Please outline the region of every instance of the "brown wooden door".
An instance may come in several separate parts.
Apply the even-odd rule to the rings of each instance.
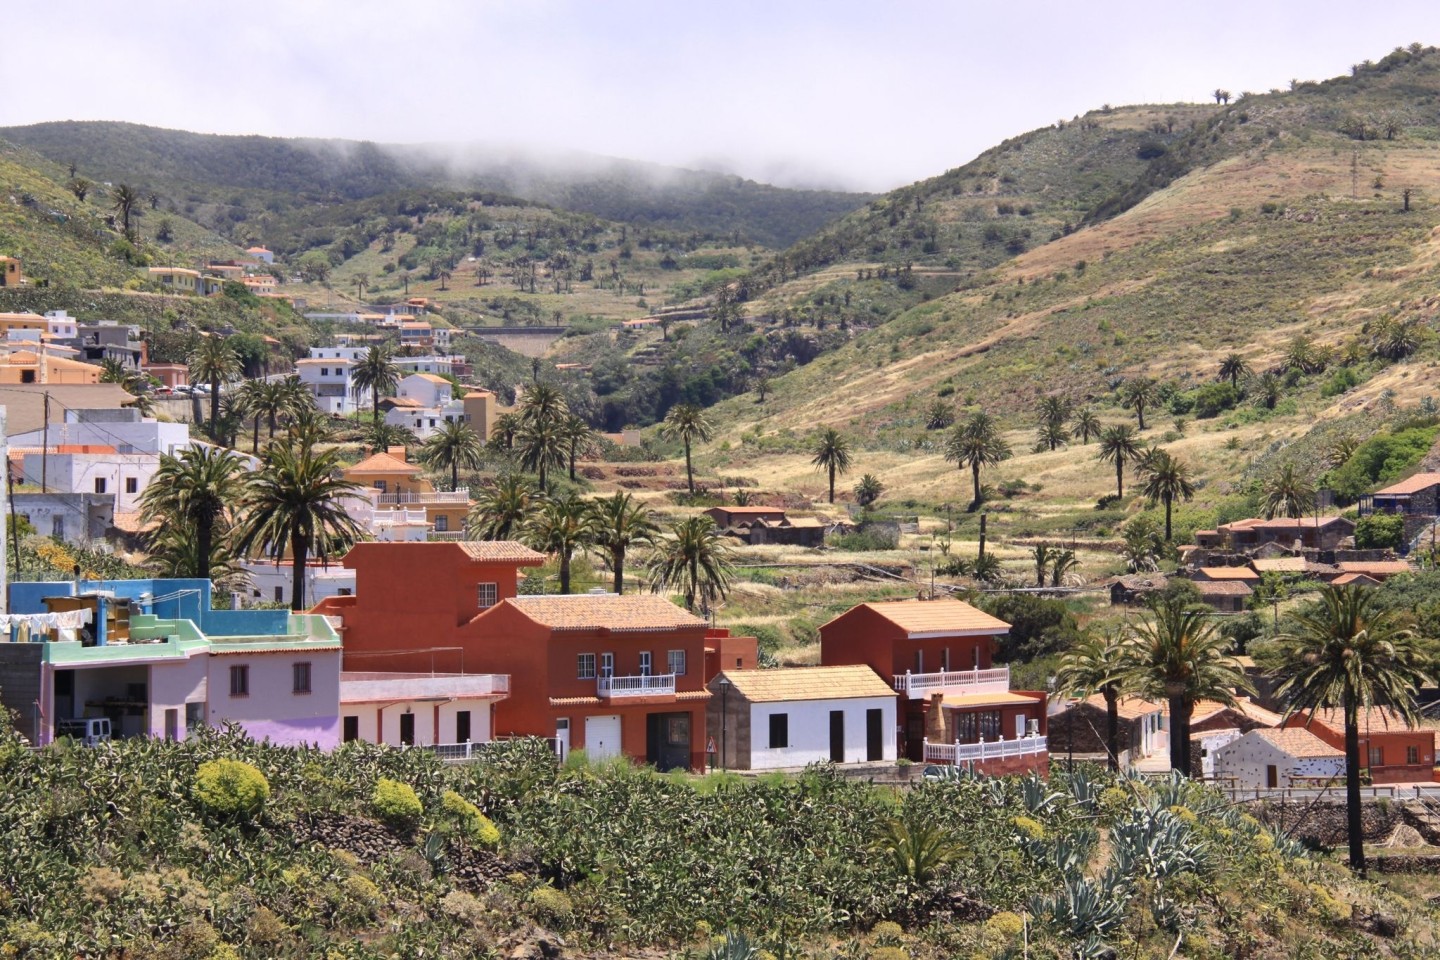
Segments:
[[[1276,765],[1267,765],[1266,770],[1267,788],[1278,788],[1278,770]]]

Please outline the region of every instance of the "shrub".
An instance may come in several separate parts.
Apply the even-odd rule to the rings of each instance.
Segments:
[[[910,960],[910,954],[903,947],[895,946],[883,946],[871,950],[869,954],[870,960]]]
[[[567,928],[573,918],[573,906],[568,894],[549,886],[541,886],[532,891],[527,898],[527,904],[533,918],[536,922],[559,929]]]
[[[468,841],[477,846],[492,849],[499,845],[500,832],[493,822],[482,813],[478,807],[453,790],[447,790],[442,794],[440,807],[444,813],[454,819]]]
[[[1372,514],[1358,520],[1355,531],[1355,546],[1359,549],[1375,549],[1386,548],[1397,549],[1402,545],[1404,530],[1404,516],[1397,514]]]
[[[1207,384],[1198,388],[1191,393],[1193,413],[1198,418],[1212,418],[1236,406],[1240,399],[1240,392],[1227,381]],[[1173,411],[1179,413],[1187,411]]]
[[[875,924],[871,930],[871,934],[878,945],[898,945],[903,935],[903,930],[900,925],[892,921],[882,921]]]
[[[1022,932],[1024,925],[1022,917],[1012,912],[1002,911],[991,916],[985,923],[986,929],[1007,939],[1012,939]]]
[[[259,813],[270,796],[270,786],[260,770],[244,762],[222,758],[203,763],[197,770],[194,782],[193,795],[200,805],[211,814],[226,818],[251,819]]]
[[[393,826],[405,828],[412,827],[416,824],[423,813],[423,806],[413,788],[407,784],[386,778],[382,778],[377,782],[371,801],[373,811],[380,819]]]

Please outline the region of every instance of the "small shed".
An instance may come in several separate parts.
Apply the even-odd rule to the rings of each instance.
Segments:
[[[1167,577],[1158,573],[1130,575],[1118,577],[1110,583],[1111,605],[1132,605],[1142,601],[1151,594],[1164,589],[1168,583]]]
[[[1253,592],[1250,586],[1240,581],[1197,581],[1195,585],[1202,601],[1221,613],[1241,613]]]
[[[1304,728],[1258,728],[1214,750],[1214,776],[1242,789],[1282,789],[1297,785],[1296,778],[1341,778],[1344,774],[1344,753]]]
[[[707,729],[715,741],[720,764],[726,769],[755,770],[802,766],[816,762],[895,762],[898,752],[896,691],[868,666],[853,665],[724,671],[708,684]]]

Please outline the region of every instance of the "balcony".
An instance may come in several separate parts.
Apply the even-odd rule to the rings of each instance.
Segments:
[[[926,740],[923,745],[923,758],[925,762],[956,764],[977,763],[989,760],[1043,754],[1048,752],[1047,737],[1034,735],[1011,740],[1000,739],[992,742],[981,741],[977,743],[932,743]]]
[[[993,693],[1003,693],[1009,690],[1010,676],[1008,667],[1000,668],[928,673],[907,673],[894,678],[894,689],[911,699],[922,699],[936,693],[962,695]]]
[[[422,508],[413,509],[397,508],[377,509],[373,515],[373,523],[376,528],[391,526],[414,525],[428,526],[429,522],[426,511]]]
[[[452,491],[410,491],[394,493],[380,493],[377,498],[377,504],[384,506],[415,504],[421,505],[442,504],[455,504],[464,505],[469,503],[468,487]]]
[[[461,530],[445,531],[432,529],[427,532],[426,539],[430,541],[462,541],[468,538],[465,530]]]
[[[674,696],[676,689],[675,674],[657,675],[615,676],[602,676],[597,679],[597,696],[604,698],[648,697],[655,696]]]

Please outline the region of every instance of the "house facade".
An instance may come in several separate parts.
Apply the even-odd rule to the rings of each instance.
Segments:
[[[1370,494],[1361,496],[1358,504],[1360,515],[1365,516],[1375,513],[1399,514],[1409,516],[1435,516],[1440,513],[1440,473],[1422,472]]]
[[[821,664],[826,666],[867,665],[898,693],[897,732],[900,752],[914,761],[926,759],[926,743],[963,746],[966,758],[984,744],[996,745],[1001,740],[1026,742],[1006,757],[988,757],[990,770],[1037,769],[1049,764],[1045,744],[1047,694],[1043,692],[1011,691],[1008,667],[993,667],[991,661],[997,638],[1007,633],[1010,625],[960,601],[948,598],[908,600],[861,604],[821,626]]]
[[[1345,767],[1343,752],[1304,728],[1256,728],[1213,750],[1214,779],[1223,785],[1241,789],[1284,789],[1309,786],[1343,780]]]
[[[1108,721],[1108,711],[1103,695],[1095,694],[1072,703],[1048,718],[1048,742],[1050,751],[1056,755],[1072,755],[1107,756],[1107,748],[1105,740]],[[1121,696],[1117,702],[1117,750],[1128,755],[1132,762],[1165,750],[1168,745],[1168,733],[1164,718],[1164,706],[1136,696]]]
[[[462,539],[470,503],[468,487],[452,491],[437,491],[429,480],[424,478],[420,465],[408,462],[406,449],[401,445],[371,454],[342,471],[344,478],[366,488],[365,496],[347,498],[347,511],[372,535],[385,540],[436,539]],[[399,530],[410,531],[396,535]]]
[[[1433,730],[1411,728],[1400,714],[1387,707],[1370,707],[1359,710],[1359,744],[1362,769],[1367,772],[1372,783],[1430,782],[1434,779],[1435,756],[1435,734]],[[1303,728],[1339,751],[1344,749],[1344,715],[1339,708],[1324,708],[1314,711],[1300,711],[1285,720],[1285,729]]]
[[[755,770],[802,766],[816,762],[851,763],[896,761],[896,691],[866,666],[826,666],[757,670],[725,670],[706,685],[711,695],[707,710],[708,741],[715,741],[715,761],[722,769]]]
[[[295,373],[314,398],[317,408],[324,413],[343,416],[364,408],[368,405],[368,396],[360,399],[355,392],[352,377],[355,361],[343,358],[310,357],[295,362]],[[332,351],[337,348],[327,348]]]

